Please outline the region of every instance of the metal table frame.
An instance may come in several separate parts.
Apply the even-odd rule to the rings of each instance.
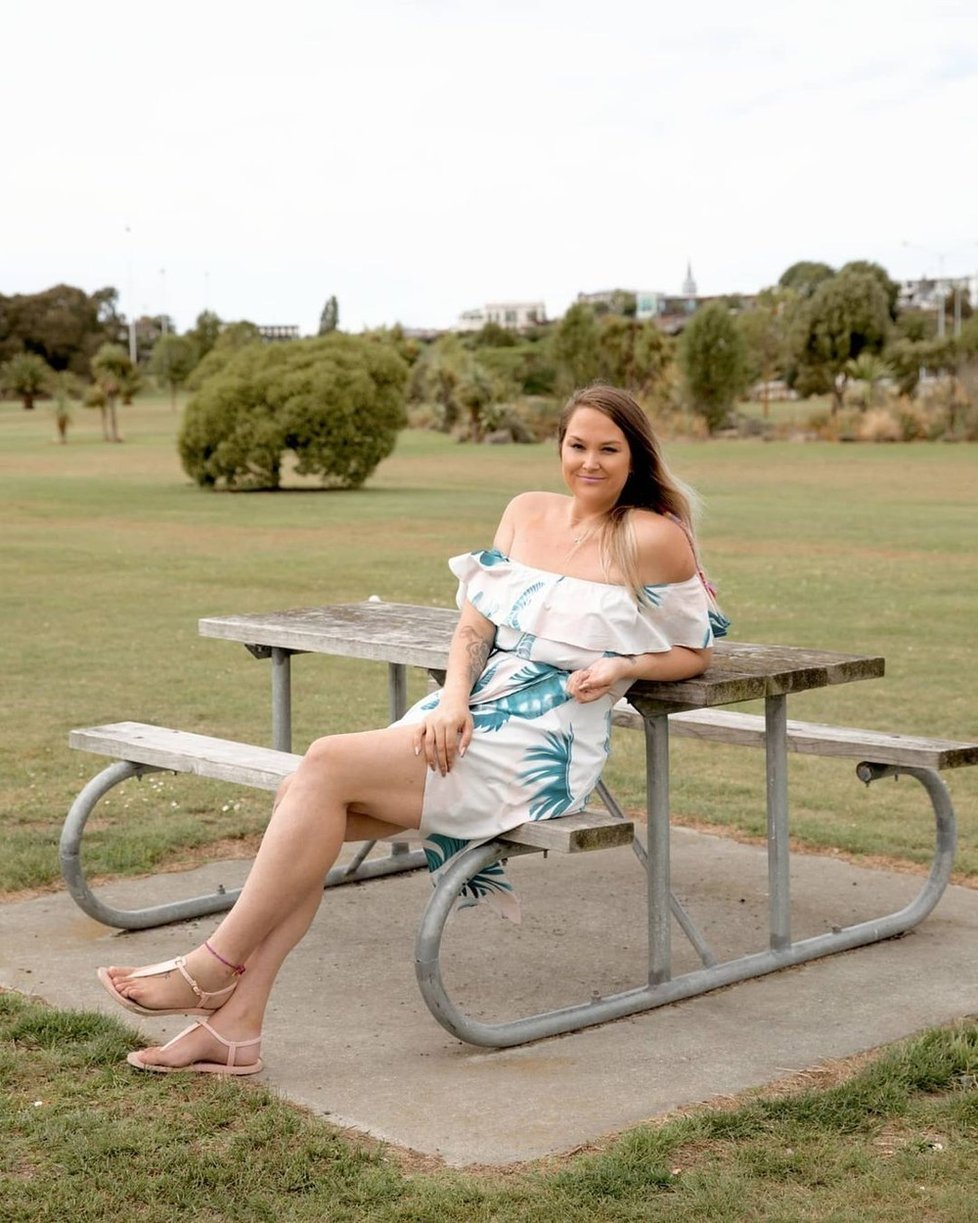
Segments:
[[[697,680],[668,684],[637,684],[628,697],[645,721],[648,846],[635,845],[645,870],[648,919],[648,980],[634,989],[502,1023],[485,1023],[468,1018],[449,998],[441,977],[439,958],[442,935],[460,889],[470,877],[493,862],[535,850],[496,840],[469,847],[444,871],[421,920],[416,943],[416,968],[420,989],[432,1013],[449,1032],[468,1043],[492,1047],[515,1045],[640,1012],[803,962],[898,935],[920,923],[935,907],[950,878],[956,841],[955,818],[947,788],[934,769],[861,762],[856,775],[867,784],[879,778],[904,774],[916,778],[928,794],[935,814],[935,850],[929,875],[914,900],[896,912],[793,942],[791,932],[789,816],[787,748],[787,698],[792,692],[882,675],[883,659],[787,648],[718,643],[710,670]],[[764,698],[765,724],[769,947],[764,950],[719,963],[691,919],[672,896],[670,883],[669,712]],[[211,618],[200,622],[201,634],[243,642],[255,657],[271,659],[273,743],[279,750],[291,750],[291,657],[297,653],[320,652],[387,662],[391,719],[401,717],[406,703],[406,667],[414,664],[441,675],[456,614],[446,609],[366,603],[259,616]],[[672,921],[674,917],[696,950],[704,966],[676,977],[672,975]],[[601,785],[598,793],[614,813],[617,805]]]

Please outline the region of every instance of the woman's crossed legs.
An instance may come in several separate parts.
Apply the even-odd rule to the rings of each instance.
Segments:
[[[246,1041],[259,1036],[268,999],[281,964],[310,927],[322,897],[325,875],[338,856],[343,842],[373,839],[419,826],[427,767],[424,756],[414,755],[412,726],[394,726],[382,730],[326,737],[312,744],[295,774],[280,786],[269,824],[241,895],[210,938],[186,956],[185,969],[203,992],[217,992],[238,981],[228,1000],[210,1015],[208,1024],[228,1041]],[[132,967],[114,967],[106,970],[114,991],[141,1007],[164,1012],[198,1006],[199,1000],[182,974],[175,970],[147,977],[131,977]],[[140,1062],[153,1066],[181,1066],[225,1060],[226,1051],[205,1027],[196,1027],[169,1049],[151,1048],[140,1053]],[[236,976],[235,964],[247,970]]]

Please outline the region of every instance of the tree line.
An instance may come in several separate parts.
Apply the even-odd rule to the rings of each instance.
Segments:
[[[730,424],[737,400],[752,387],[779,383],[800,397],[827,395],[836,413],[855,384],[866,389],[864,404],[883,383],[911,397],[923,375],[946,375],[964,385],[962,371],[978,369],[978,322],[966,297],[956,303],[962,324],[956,335],[939,335],[935,313],[899,308],[899,287],[879,264],[857,260],[837,269],[817,261],[800,261],[785,270],[777,284],[746,300],[734,297],[702,301],[671,330],[636,316],[634,294],[622,293],[618,302],[574,303],[561,319],[517,333],[490,322],[477,332],[447,333],[432,339],[410,338],[398,324],[352,337],[340,331],[338,299],[330,295],[321,313],[318,339],[263,345],[259,328],[247,321],[228,323],[206,310],[183,335],[164,317],[137,319],[133,334],[119,312],[114,288],[90,294],[64,284],[36,295],[0,297],[0,388],[20,396],[27,410],[41,394],[52,397],[60,427],[73,397],[101,411],[105,440],[119,440],[117,404],[130,402],[148,375],[169,389],[173,403],[181,387],[192,391],[180,447],[186,469],[202,484],[276,486],[283,447],[326,481],[361,482],[363,465],[352,453],[347,420],[355,366],[360,370],[364,412],[380,386],[384,407],[377,427],[384,436],[393,418],[385,392],[396,384],[412,423],[451,432],[462,440],[536,440],[551,436],[558,404],[576,387],[598,379],[628,388],[654,413],[693,412],[711,434]],[[320,381],[322,410],[344,437],[326,461],[326,431],[315,437],[313,391],[297,391],[286,411],[278,382],[306,378]],[[256,395],[280,406],[263,419]],[[343,394],[347,403],[330,407],[325,398]]]

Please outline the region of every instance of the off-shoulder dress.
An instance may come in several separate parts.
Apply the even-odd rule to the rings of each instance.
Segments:
[[[604,657],[668,651],[672,646],[709,647],[714,639],[709,595],[699,574],[683,582],[646,586],[641,600],[623,586],[571,577],[528,566],[493,549],[463,554],[448,561],[458,581],[457,604],[461,608],[466,600],[496,626],[493,649],[469,697],[474,730],[469,748],[446,775],[427,773],[420,829],[433,871],[471,841],[483,841],[526,821],[553,818],[581,810],[598,781],[610,750],[611,708],[631,684],[625,679],[602,698],[583,704],[566,693],[569,674]],[[498,871],[499,886],[480,878],[472,882],[464,899],[473,900],[510,890]],[[419,700],[400,720],[404,724],[418,722],[439,703],[439,692]]]

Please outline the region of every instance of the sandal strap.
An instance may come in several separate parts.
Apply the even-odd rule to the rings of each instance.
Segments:
[[[215,1039],[227,1048],[226,1066],[231,1067],[235,1065],[237,1049],[261,1043],[262,1036],[239,1041],[232,1041],[225,1038],[219,1033],[205,1020],[198,1020],[184,1029],[174,1037],[161,1048],[168,1049],[198,1028],[203,1028]]]
[[[196,981],[186,968],[186,956],[178,956],[173,959],[147,966],[136,970],[130,974],[130,978],[143,978],[161,975],[174,971],[178,971],[188,984],[199,1001],[203,1004],[208,999],[231,993],[237,985],[236,979],[227,987],[214,991],[205,991],[201,989]]]

